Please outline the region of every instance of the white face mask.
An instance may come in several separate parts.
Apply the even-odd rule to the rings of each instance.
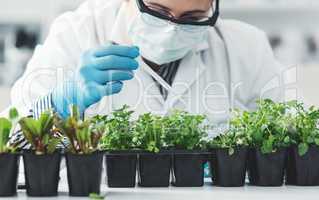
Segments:
[[[178,25],[162,19],[153,16],[145,13],[140,13],[134,21],[129,28],[129,34],[132,40],[133,44],[140,48],[141,54],[144,58],[157,64],[160,65],[178,60],[184,57],[199,44],[203,42],[207,39],[208,27],[206,26],[182,25]]]

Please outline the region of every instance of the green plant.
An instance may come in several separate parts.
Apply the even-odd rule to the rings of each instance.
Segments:
[[[81,121],[77,106],[72,106],[71,111],[70,117],[65,120],[56,115],[54,119],[54,123],[58,131],[63,135],[69,140],[69,144],[67,148],[68,151],[74,154],[90,154],[96,152],[99,148],[99,142],[101,137],[103,133],[95,127],[93,122],[92,124],[92,119],[82,120]]]
[[[292,113],[292,118],[289,131],[291,137],[292,143],[298,146],[298,152],[300,156],[304,155],[308,152],[309,146],[314,145],[319,146],[319,129],[318,125],[319,117],[319,109],[313,106],[308,109],[306,109],[303,103],[302,103],[295,102],[295,103],[290,105],[290,109],[293,114]]]
[[[90,193],[92,194],[89,194],[89,198],[93,200],[104,200],[106,196],[105,195],[103,196],[99,194],[94,193]]]
[[[249,112],[243,112],[243,116],[238,116],[243,118],[239,120],[235,118],[232,122],[232,124],[238,125],[244,128],[245,132],[249,135],[250,141],[250,146],[260,149],[262,153],[266,154],[276,152],[279,148],[284,148],[290,145],[291,141],[288,133],[288,129],[290,125],[290,121],[291,119],[287,113],[287,111],[292,102],[284,103],[276,103],[269,99],[265,99],[257,102],[258,107],[256,111],[248,113]]]
[[[235,153],[235,149],[241,147],[247,147],[249,144],[249,139],[246,134],[242,129],[236,129],[233,127],[231,128],[223,134],[220,135],[214,138],[208,142],[208,147],[210,148],[223,149],[227,149],[229,155],[233,155]]]
[[[232,117],[230,121],[230,131],[226,134],[216,138],[218,141],[213,141],[213,144],[223,148],[229,148],[232,153],[232,147],[236,146],[238,142],[252,147],[259,148],[261,152],[265,154],[275,152],[279,149],[287,147],[291,144],[291,139],[289,135],[289,130],[291,125],[292,119],[289,109],[295,102],[293,101],[285,103],[277,103],[269,99],[266,99],[257,101],[257,109],[254,111],[243,111],[235,110]]]
[[[104,134],[101,140],[101,147],[102,149],[111,150],[129,150],[133,148],[133,141],[132,124],[130,121],[131,116],[133,113],[133,111],[128,110],[128,106],[123,106],[121,109],[114,111],[110,117],[108,119],[106,116],[104,120],[98,120],[100,125],[104,126]]]
[[[9,143],[10,137],[13,133],[18,122],[18,118],[19,116],[18,112],[15,108],[11,108],[9,112],[9,119],[5,118],[0,118],[0,154],[4,153],[13,152],[17,149],[16,148],[14,145],[10,145]]]
[[[165,128],[163,125],[163,118],[159,116],[152,115],[151,113],[149,113],[139,116],[139,118],[135,123],[133,130],[133,141],[135,145],[137,148],[151,152],[157,153],[158,152],[162,149],[166,147],[165,143],[164,142],[164,136]]]
[[[61,141],[61,137],[57,135],[54,129],[53,128],[53,120],[54,116],[51,111],[46,111],[48,112],[43,112],[38,120],[32,118],[26,117],[22,118],[19,122],[22,131],[26,140],[31,144],[32,148],[35,152],[35,154],[40,155],[47,154],[51,154],[55,151],[57,146],[60,142]]]
[[[200,149],[204,147],[204,140],[207,135],[205,128],[203,125],[204,119],[205,121],[205,116],[201,115],[192,115],[186,112],[180,111],[176,111],[168,116],[163,118],[163,124],[165,127],[164,141],[169,148],[188,150]]]

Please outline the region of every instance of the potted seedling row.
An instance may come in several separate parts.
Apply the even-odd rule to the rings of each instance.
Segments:
[[[71,110],[71,116],[64,120],[59,117],[55,117],[55,125],[59,132],[63,134],[68,140],[69,144],[66,150],[66,154],[67,174],[69,189],[69,196],[88,196],[93,193],[98,195],[100,192],[101,178],[102,172],[103,154],[98,147],[100,139],[103,133],[102,133],[95,129],[91,119],[85,120],[80,120],[78,109],[74,105]]]
[[[113,112],[111,116],[98,116],[94,118],[95,124],[95,128],[103,132],[103,136],[101,140],[101,146],[102,150],[106,151],[106,159],[107,182],[109,187],[118,187],[123,188],[135,187],[136,181],[137,154],[134,150],[133,140],[132,123],[130,119],[133,112],[128,110],[128,106],[124,106],[124,107],[120,109]]]
[[[19,167],[19,155],[16,151],[16,148],[9,143],[10,136],[11,136],[14,130],[18,120],[18,113],[16,109],[11,109],[9,113],[9,118],[0,118],[0,175],[1,179],[0,184],[0,197],[14,196],[17,192],[17,183]]]
[[[138,156],[138,180],[139,186],[144,187],[168,187],[170,179],[171,159],[171,154],[165,150],[164,140],[164,127],[162,123],[162,118],[148,113],[147,114],[141,115],[135,123],[134,128],[134,136],[133,141],[135,146],[142,151]]]
[[[212,152],[212,155],[210,159],[210,164],[213,184],[217,186],[226,187],[239,187],[245,184],[246,171],[247,167],[248,147],[248,142],[247,138],[245,134],[242,130],[232,128],[225,133],[218,136],[211,140],[208,145]]]
[[[172,162],[172,185],[179,187],[199,187],[203,186],[204,182],[204,164],[206,160],[206,155],[203,150],[204,146],[204,141],[203,141],[206,136],[206,130],[202,125],[205,119],[205,116],[197,115],[192,115],[188,113],[180,111],[176,111],[172,114],[163,118],[163,124],[165,127],[164,141],[168,148],[172,150],[173,159]]]
[[[258,107],[256,111],[243,114],[240,126],[241,125],[249,135],[250,150],[248,158],[248,171],[249,181],[251,185],[262,186],[282,186],[284,181],[286,154],[286,149],[290,144],[290,138],[288,134],[288,129],[290,122],[290,117],[288,117],[287,111],[289,107],[289,103],[276,103],[268,99],[269,100],[262,100],[258,101]]]
[[[181,111],[176,111],[169,115],[162,117],[147,113],[142,115],[135,121],[131,121],[132,112],[125,106],[107,116],[97,116],[86,120],[80,119],[76,106],[71,107],[70,117],[63,119],[49,111],[42,113],[39,119],[26,118],[18,119],[18,112],[14,109],[10,110],[9,118],[0,118],[0,192],[0,196],[12,196],[16,194],[19,159],[17,145],[9,142],[16,125],[20,124],[21,130],[26,140],[31,146],[30,150],[23,151],[27,194],[31,196],[54,196],[58,195],[59,172],[62,153],[57,147],[59,143],[64,144],[67,167],[67,174],[70,196],[99,196],[101,180],[103,159],[105,154],[108,187],[135,187],[136,175],[138,170],[138,185],[144,187],[168,187],[170,183],[170,175],[172,175],[172,185],[179,187],[198,187],[203,186],[204,174],[204,164],[207,159],[210,163],[213,185],[228,187],[236,187],[245,185],[246,171],[248,171],[249,184],[259,186],[282,186],[286,171],[286,184],[304,186],[319,186],[319,110],[314,107],[306,109],[304,105],[295,101],[284,103],[276,103],[266,98],[257,102],[257,109],[253,111],[235,111],[230,121],[229,130],[207,142],[207,128],[203,126],[205,117],[200,115],[194,115]],[[205,149],[209,149],[210,155],[208,158]]]
[[[61,141],[61,137],[55,133],[53,127],[54,117],[51,111],[46,112],[42,113],[39,119],[35,119],[26,117],[21,119],[19,122],[20,126],[25,138],[31,146],[31,150],[23,152],[23,157],[24,163],[26,184],[27,194],[30,196],[57,196],[58,192],[59,175],[61,158],[61,154],[56,148]]]
[[[287,170],[286,168],[287,179],[286,181],[288,185],[309,186],[319,186],[319,131],[318,124],[319,114],[319,110],[314,107],[309,108],[308,110],[304,108],[303,104],[297,103],[294,106],[294,110],[296,114],[293,121],[290,131],[292,140],[292,144],[288,151]]]

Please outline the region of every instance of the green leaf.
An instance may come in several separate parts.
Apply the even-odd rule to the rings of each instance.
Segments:
[[[284,139],[284,143],[289,144],[290,142],[290,137],[288,136],[287,135]]]
[[[270,135],[267,140],[265,139],[262,143],[262,145],[261,150],[263,154],[265,154],[273,152],[275,150],[274,143],[275,140],[275,136],[271,135]]]
[[[53,137],[53,132],[52,134],[53,126],[53,116],[51,112],[43,112],[38,120],[31,118],[26,117],[21,119],[19,122],[22,131],[26,139],[31,145],[33,149],[37,151],[37,153],[42,154],[44,154],[48,152],[48,146],[51,145],[50,142],[51,137]]]
[[[7,151],[7,145],[9,138],[10,133],[12,126],[11,122],[5,118],[0,118],[0,153],[3,153]]]
[[[16,121],[18,119],[19,115],[19,114],[16,108],[12,108],[11,110],[10,108],[9,115],[9,119],[12,121]]]
[[[50,154],[54,153],[58,144],[60,143],[62,138],[51,138],[47,147],[47,153]]]
[[[81,119],[80,118],[80,113],[78,107],[75,105],[71,105],[70,108],[70,114],[71,118],[73,118],[77,120]]]
[[[201,145],[203,138],[207,137],[207,132],[206,128],[203,123],[206,117],[202,115],[194,115],[183,111],[175,110],[170,115],[165,117],[161,119],[160,125],[165,127],[162,131],[163,139],[165,144],[169,147],[180,149],[188,150],[192,150],[201,148],[203,146]]]
[[[33,140],[33,136],[31,132],[26,129],[24,129],[23,132],[23,134],[25,138],[28,142],[30,144],[34,147],[35,145]]]
[[[300,156],[303,156],[308,152],[309,148],[308,144],[304,143],[302,143],[298,145],[298,152]]]
[[[262,146],[261,149],[261,150],[263,154],[267,154],[273,152],[273,145],[271,141],[267,140],[268,141],[264,141]]]
[[[48,113],[42,113],[38,121],[39,124],[41,129],[42,134],[47,134],[52,129],[53,125],[53,116],[51,114],[47,112]]]
[[[235,149],[233,148],[229,148],[228,151],[228,153],[230,156],[234,154],[235,153]]]
[[[42,144],[47,145],[49,144],[50,138],[49,134],[46,134],[42,136]]]
[[[165,147],[164,136],[165,132],[162,124],[163,120],[163,118],[158,116],[152,115],[151,113],[147,113],[142,115],[141,115],[137,121],[135,123],[133,129],[133,137],[135,142],[134,145],[137,148],[153,152],[158,152],[163,148]]]
[[[54,124],[57,131],[65,136],[69,141],[69,145],[67,148],[68,151],[77,154],[90,154],[98,150],[99,146],[98,145],[100,139],[102,135],[102,133],[98,131],[94,131],[92,122],[99,120],[99,118],[89,119],[82,121],[76,113],[78,112],[76,106],[73,106],[73,114],[65,120],[60,118],[57,114],[54,117]]]
[[[104,200],[105,198],[106,197],[95,193],[90,193],[89,196],[90,199],[95,200]]]
[[[310,144],[314,143],[314,138],[312,136],[308,136],[307,139],[307,143]]]
[[[22,130],[22,131],[26,131],[32,133],[33,135],[40,136],[41,134],[41,125],[35,120],[31,118],[22,118],[20,122],[20,123]]]
[[[130,120],[133,112],[129,110],[129,107],[125,105],[120,109],[114,111],[110,116],[102,118],[100,116],[100,121],[93,125],[93,132],[102,132],[103,136],[101,140],[101,145],[103,149],[108,150],[106,149],[117,150],[129,150],[133,148],[133,139],[134,135],[132,134],[133,130],[132,124]]]

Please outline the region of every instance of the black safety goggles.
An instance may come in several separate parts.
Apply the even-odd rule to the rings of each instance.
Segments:
[[[215,6],[215,10],[214,7],[212,7],[213,11],[213,15],[207,19],[203,21],[194,21],[188,20],[178,19],[165,15],[162,14],[149,8],[144,2],[144,0],[135,0],[137,1],[137,5],[140,11],[140,12],[149,14],[153,16],[157,17],[161,19],[167,20],[174,23],[178,24],[187,25],[209,26],[214,26],[216,23],[218,19],[219,15],[219,0],[214,0],[216,5]]]

